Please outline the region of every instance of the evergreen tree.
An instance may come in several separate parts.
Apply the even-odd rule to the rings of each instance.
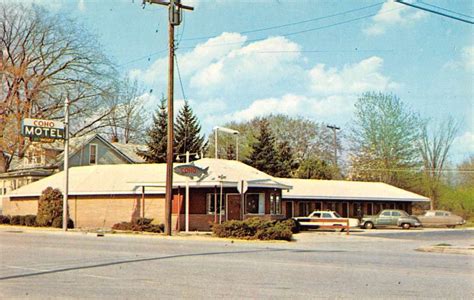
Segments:
[[[226,149],[226,158],[229,160],[234,160],[236,159],[236,155],[235,146],[232,144],[228,144],[227,148]]]
[[[288,141],[284,141],[279,143],[277,149],[278,155],[277,164],[278,162],[277,170],[274,176],[285,178],[289,178],[292,176],[293,172],[297,167],[297,164],[294,159],[294,154],[292,149],[290,146]]]
[[[197,153],[199,154],[206,149],[206,144],[204,140],[204,136],[200,136],[201,127],[197,118],[194,114],[187,100],[184,105],[179,112],[177,117],[175,125],[175,146],[174,146],[176,154],[184,154],[187,150],[191,153]]]
[[[277,173],[278,169],[278,154],[275,148],[275,138],[270,130],[268,121],[264,118],[259,125],[259,134],[256,138],[257,140],[252,146],[251,152],[249,158],[246,162],[257,169],[266,173],[273,176]]]
[[[161,100],[160,106],[153,117],[153,125],[147,131],[147,139],[146,137],[147,150],[139,152],[137,153],[144,158],[146,162],[155,163],[162,163],[166,162],[167,146],[167,114],[166,99],[163,97]]]

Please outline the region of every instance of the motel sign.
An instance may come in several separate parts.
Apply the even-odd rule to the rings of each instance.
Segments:
[[[23,120],[22,125],[22,135],[28,137],[32,138],[34,140],[43,140],[60,139],[64,139],[64,134],[65,132],[64,127],[64,123],[59,121],[46,120],[36,119],[30,119],[28,118]]]

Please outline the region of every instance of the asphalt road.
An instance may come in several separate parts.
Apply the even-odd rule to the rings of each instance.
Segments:
[[[0,298],[57,299],[156,299],[185,298],[202,299],[206,298],[297,299],[309,298],[392,299],[422,298],[431,299],[474,299],[474,256],[468,255],[429,253],[415,251],[417,247],[437,244],[439,239],[428,234],[421,239],[399,238],[365,236],[361,233],[348,236],[330,232],[307,232],[296,235],[297,242],[235,242],[196,237],[176,238],[106,235],[100,238],[93,234],[24,232],[8,230],[3,227],[0,231]],[[472,231],[452,230],[440,234],[450,236],[451,243],[473,244]],[[411,231],[400,234],[422,234],[422,232]],[[389,232],[392,237],[397,233]]]

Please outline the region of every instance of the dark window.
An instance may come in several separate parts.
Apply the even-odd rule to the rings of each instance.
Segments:
[[[271,214],[281,214],[281,200],[279,195],[275,194],[271,194],[270,196],[270,200]]]
[[[392,216],[396,217],[400,217],[401,216],[400,212],[392,212]]]
[[[89,164],[96,164],[97,162],[97,146],[96,144],[92,144],[90,145],[89,154]]]
[[[387,212],[383,212],[382,215],[383,216],[390,216],[391,215],[390,211],[385,211]]]
[[[332,218],[332,215],[329,213],[323,213],[323,218]]]
[[[264,194],[247,194],[246,197],[246,210],[245,210],[247,214],[264,214],[263,204],[264,198]]]
[[[435,216],[444,216],[444,213],[442,212],[435,212]]]
[[[225,211],[225,201],[226,203],[224,196],[222,199],[222,204],[221,206],[220,199],[220,194],[209,193],[208,195],[207,193],[207,213],[210,214],[214,214],[215,212],[219,215],[221,207],[222,207],[222,212],[224,215]]]
[[[315,218],[320,218],[321,217],[321,213],[314,213],[313,216]]]

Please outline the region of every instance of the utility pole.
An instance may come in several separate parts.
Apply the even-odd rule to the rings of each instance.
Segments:
[[[167,6],[169,11],[169,57],[168,94],[168,121],[167,136],[166,183],[165,194],[166,192],[165,209],[165,235],[171,235],[171,218],[173,171],[173,151],[174,129],[174,113],[173,109],[174,91],[174,54],[175,50],[174,39],[174,27],[180,25],[182,18],[182,9],[190,10],[194,10],[194,8],[190,6],[182,5],[180,0],[171,0],[167,1],[157,0],[143,0],[143,6],[147,3]]]
[[[339,129],[341,128],[334,125],[327,125],[327,129],[328,128],[333,130],[333,139],[334,155],[334,159],[333,157],[334,162],[334,166],[337,167],[337,130],[341,130]]]

